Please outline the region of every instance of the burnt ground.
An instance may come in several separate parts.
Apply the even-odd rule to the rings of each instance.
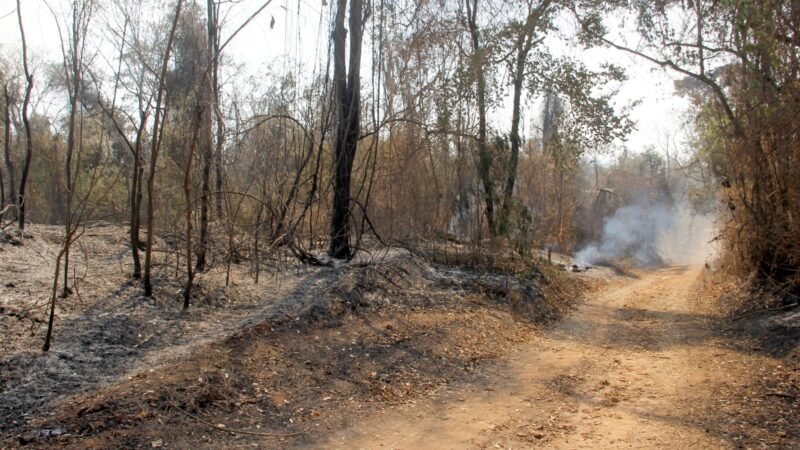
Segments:
[[[687,268],[624,272],[598,268],[577,274],[564,274],[544,264],[460,249],[415,252],[393,249],[376,258],[330,267],[307,267],[285,260],[273,263],[255,285],[248,264],[232,265],[231,284],[225,287],[224,263],[201,275],[189,311],[181,311],[181,277],[168,244],[159,239],[155,297],[147,299],[129,278],[128,253],[122,228],[104,226],[88,229],[73,256],[77,286],[70,298],[58,301],[54,350],[40,353],[53,262],[60,237],[59,228],[34,226],[29,237],[0,243],[0,448],[345,448],[358,442],[371,449],[381,443],[407,448],[462,444],[467,448],[590,447],[636,445],[646,448],[797,448],[800,444],[800,354],[797,349],[800,318],[795,307],[743,313],[736,308],[751,296],[737,285]],[[585,302],[576,302],[588,285]]]
[[[34,227],[22,246],[4,246],[0,255],[0,273],[4,274],[2,282],[2,319],[4,355],[0,367],[0,431],[9,432],[52,407],[53,400],[93,389],[97,385],[115,381],[125,373],[153,366],[163,359],[178,357],[205,341],[217,339],[260,319],[260,315],[281,315],[288,306],[272,304],[276,311],[265,310],[265,304],[289,294],[298,294],[318,282],[325,283],[325,276],[305,281],[307,274],[295,273],[285,284],[272,280],[270,289],[260,299],[258,286],[219,286],[220,272],[202,276],[194,299],[195,307],[186,312],[181,310],[180,284],[170,278],[166,270],[161,271],[153,299],[144,298],[137,283],[127,277],[131,269],[122,262],[129,259],[123,230],[116,227],[101,227],[88,231],[72,253],[78,284],[72,297],[58,301],[53,350],[44,354],[39,351],[45,331],[49,293],[60,231],[54,227]]]
[[[361,416],[450,389],[454,385],[487,376],[484,370],[514,347],[534,336],[536,327],[556,319],[574,303],[579,287],[554,273],[547,278],[533,265],[513,259],[488,268],[461,264],[439,265],[398,249],[370,262],[319,268],[291,265],[262,274],[260,283],[255,285],[246,265],[233,265],[233,285],[224,287],[223,266],[201,275],[191,309],[182,312],[179,279],[172,271],[175,264],[164,250],[153,299],[144,298],[137,283],[129,281],[124,230],[112,226],[89,229],[72,255],[78,284],[72,296],[58,302],[54,348],[46,354],[39,351],[59,232],[55,227],[34,226],[22,245],[4,244],[1,248],[0,324],[4,337],[0,367],[0,446],[128,448],[178,447],[294,446],[310,442],[314,436]],[[302,432],[293,436],[262,436],[265,430]],[[240,433],[226,433],[219,428],[238,428]]]

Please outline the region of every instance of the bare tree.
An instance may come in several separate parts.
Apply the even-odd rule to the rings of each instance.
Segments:
[[[202,122],[203,111],[199,104],[196,108],[195,117],[193,121],[192,134],[188,148],[186,152],[183,182],[183,188],[185,204],[185,231],[186,239],[185,254],[186,260],[187,280],[183,295],[184,299],[183,308],[186,309],[189,307],[195,272],[195,269],[192,262],[193,245],[192,240],[193,235],[192,224],[193,199],[191,189],[191,174],[192,164],[197,144],[199,132]]]
[[[103,179],[104,173],[110,162],[108,155],[104,161],[99,162],[88,175],[83,192],[79,195],[74,191],[71,227],[65,230],[65,235],[60,249],[57,255],[49,301],[49,313],[47,329],[42,350],[48,352],[52,343],[52,336],[54,327],[56,302],[58,298],[59,279],[61,275],[61,265],[67,251],[86,231],[85,222],[94,215],[97,207],[108,194],[114,189],[119,177],[119,171],[113,178],[105,180],[105,191],[99,194],[99,198],[93,198],[93,194],[97,189]],[[97,147],[100,152],[106,144],[107,140],[106,134],[101,134]],[[75,153],[76,165],[80,167],[82,152]]]
[[[30,123],[28,113],[34,81],[28,65],[27,48],[24,29],[22,19],[21,4],[20,0],[17,0],[17,12],[22,48],[24,74],[26,82],[26,86],[22,108],[22,120],[24,125],[26,138],[26,147],[25,156],[22,169],[19,192],[17,201],[18,213],[18,222],[20,230],[24,230],[26,205],[25,202],[25,191],[29,174],[33,150],[32,136]]]
[[[203,131],[202,145],[201,194],[200,200],[199,241],[197,250],[196,271],[205,271],[209,236],[210,205],[212,200],[211,185],[211,167],[215,160],[214,147],[214,115],[215,106],[218,107],[217,94],[218,52],[219,48],[218,37],[218,7],[213,0],[207,0],[207,23],[206,50],[208,69],[203,72],[201,95],[203,103],[202,127]],[[221,204],[217,204],[217,214],[221,217]],[[217,198],[221,193],[213,196]]]
[[[110,28],[112,34],[118,37],[119,46],[117,67],[114,74],[115,84],[113,99],[116,99],[116,91],[123,77],[122,67],[129,49],[139,58],[139,63],[130,75],[134,79],[131,88],[136,101],[137,109],[136,114],[128,114],[117,108],[115,102],[108,106],[101,99],[98,103],[116,131],[123,144],[128,148],[132,158],[128,204],[129,212],[129,241],[133,263],[132,278],[137,279],[141,278],[142,272],[140,253],[141,206],[143,195],[144,172],[146,165],[143,148],[148,121],[151,113],[153,92],[145,93],[146,77],[151,67],[145,62],[140,50],[143,46],[140,40],[139,30],[127,12],[120,7],[119,11],[124,19],[121,32]],[[136,132],[132,141],[127,133],[127,128],[122,120],[129,122]]]
[[[207,0],[207,19],[209,66],[210,73],[208,73],[209,87],[209,93],[212,97],[211,106],[214,108],[209,110],[209,115],[213,114],[216,126],[216,134],[214,143],[215,188],[216,212],[218,219],[223,217],[223,168],[224,128],[225,123],[221,111],[219,72],[221,53],[220,37],[219,4],[211,0]],[[267,5],[272,0],[267,0]]]
[[[156,165],[161,141],[160,131],[161,109],[164,102],[164,90],[170,55],[182,7],[183,0],[178,0],[176,6],[172,24],[163,57],[161,70],[158,82],[154,118],[147,190],[148,195],[147,204],[147,230],[144,271],[144,292],[147,297],[152,296],[152,282],[151,278],[152,260],[152,250],[154,230],[154,194]]]
[[[16,187],[15,168],[11,156],[11,120],[10,113],[11,97],[9,93],[8,80],[4,85],[4,104],[3,113],[4,135],[4,157],[8,180],[9,191],[8,193],[9,207],[16,205],[17,196],[16,195]],[[5,209],[5,189],[0,193],[3,197],[3,204],[2,210]],[[0,214],[1,220],[4,214]],[[16,216],[17,212],[15,209],[14,213]]]
[[[141,278],[140,241],[142,192],[144,170],[146,165],[142,150],[143,145],[142,140],[144,135],[149,113],[149,110],[142,107],[142,103],[140,98],[139,119],[139,125],[137,129],[135,141],[133,145],[133,166],[131,175],[132,179],[132,184],[130,196],[130,243],[134,265],[132,277],[136,279]]]
[[[79,171],[77,166],[73,173],[73,160],[76,150],[76,138],[79,132],[78,115],[81,108],[80,99],[82,88],[84,66],[85,40],[94,5],[92,1],[72,1],[70,32],[67,45],[65,47],[60,25],[58,29],[60,37],[64,72],[69,100],[69,112],[66,157],[64,168],[66,189],[65,236],[69,234],[72,227],[74,191]],[[67,297],[71,292],[68,281],[70,257],[70,251],[69,240],[65,240],[67,244],[64,249],[62,297]],[[54,17],[58,22],[58,17],[51,8]]]
[[[205,269],[207,262],[208,239],[209,233],[208,228],[210,212],[210,204],[212,196],[211,188],[211,166],[213,162],[215,169],[215,191],[212,195],[215,200],[216,214],[219,219],[224,215],[223,198],[223,153],[225,134],[225,122],[221,110],[219,71],[220,61],[223,50],[238,34],[270,4],[272,0],[265,0],[260,7],[236,28],[224,41],[220,41],[219,4],[213,0],[207,0],[207,64],[203,72],[205,89],[202,94],[205,103],[204,112],[204,120],[203,153],[201,206],[200,217],[200,234],[197,255],[196,270],[201,271]]]

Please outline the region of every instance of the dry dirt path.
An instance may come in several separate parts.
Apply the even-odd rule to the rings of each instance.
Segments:
[[[508,448],[727,448],[736,444],[722,435],[697,424],[708,423],[706,418],[697,419],[698,411],[704,410],[718,383],[731,383],[734,375],[721,370],[716,361],[744,357],[716,344],[707,317],[692,300],[692,288],[700,271],[690,268],[666,268],[642,274],[640,278],[611,283],[596,293],[560,324],[510,355],[507,363],[492,369],[486,384],[466,386],[452,390],[438,397],[399,407],[352,425],[318,444],[319,448],[417,449]]]

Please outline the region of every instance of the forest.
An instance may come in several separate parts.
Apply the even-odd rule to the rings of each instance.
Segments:
[[[795,347],[800,338],[800,0],[329,0],[14,0],[1,6],[0,61],[3,160],[0,164],[0,412],[0,446],[47,448],[378,448],[444,448],[617,447],[631,443],[670,448],[789,447],[800,444],[800,374]],[[659,146],[641,130],[645,116],[681,103],[684,114],[661,121],[667,136]],[[622,91],[645,68],[653,74],[652,86],[631,97]],[[646,110],[642,97],[667,98]],[[692,389],[677,389],[684,377]]]

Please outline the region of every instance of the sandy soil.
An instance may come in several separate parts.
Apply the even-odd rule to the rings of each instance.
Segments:
[[[774,358],[730,344],[730,340],[720,335],[718,318],[711,314],[696,297],[698,270],[679,267],[644,273],[637,279],[612,283],[590,298],[580,309],[554,328],[512,354],[504,366],[495,368],[489,382],[467,386],[441,397],[411,405],[354,424],[315,444],[317,448],[455,449],[468,448],[797,448],[798,436],[786,428],[796,427],[797,393],[771,391],[760,383],[771,370],[783,368]],[[783,423],[783,429],[765,430],[771,420]]]

